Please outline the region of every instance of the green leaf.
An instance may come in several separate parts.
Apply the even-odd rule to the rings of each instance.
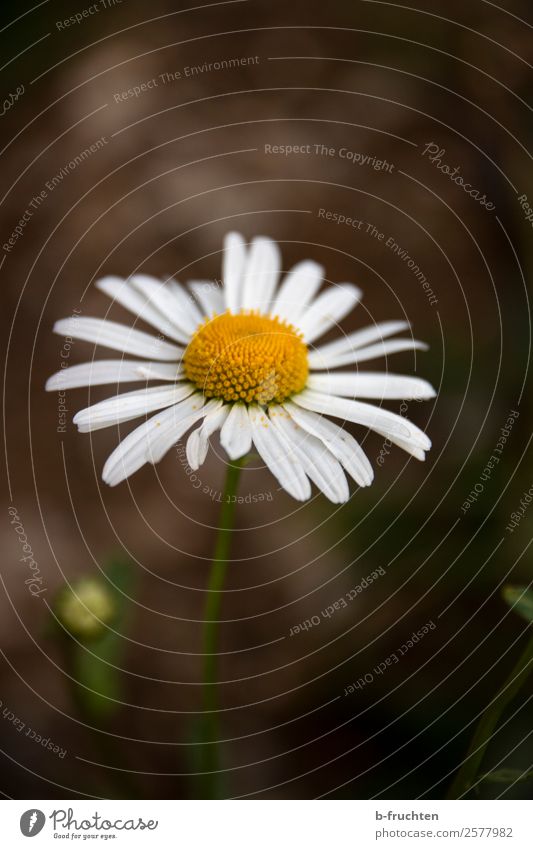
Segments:
[[[517,769],[505,768],[503,769],[488,773],[482,777],[481,781],[493,783],[512,784],[518,782],[522,782],[530,780],[533,778],[533,771],[522,771]]]
[[[533,623],[533,591],[527,587],[523,586],[508,585],[503,588],[502,595],[505,602],[518,614],[529,623]]]

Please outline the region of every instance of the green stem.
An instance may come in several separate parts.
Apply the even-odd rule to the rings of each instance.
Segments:
[[[533,658],[533,637],[531,637],[525,649],[499,692],[484,712],[478,724],[465,759],[449,791],[449,798],[457,799],[467,793],[475,781],[489,741],[506,707],[511,703],[530,673],[530,665]]]
[[[218,666],[217,643],[220,608],[222,599],[222,589],[225,577],[231,542],[236,501],[235,497],[243,463],[240,459],[233,464],[228,465],[220,515],[219,525],[208,585],[204,624],[203,644],[204,660],[204,717],[201,749],[200,754],[203,791],[202,798],[213,799],[219,797],[218,778],[219,764],[217,706],[217,670]]]

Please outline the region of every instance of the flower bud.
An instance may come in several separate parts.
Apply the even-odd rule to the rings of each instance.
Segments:
[[[112,594],[107,587],[106,583],[96,578],[82,578],[65,588],[58,595],[55,606],[55,612],[62,625],[74,636],[84,640],[92,640],[103,636],[116,614],[116,605]]]

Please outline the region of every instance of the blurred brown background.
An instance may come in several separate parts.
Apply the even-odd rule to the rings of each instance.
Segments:
[[[435,444],[424,466],[394,448],[379,466],[382,439],[358,431],[376,471],[376,483],[338,510],[319,497],[303,507],[278,491],[267,470],[246,471],[241,493],[273,493],[271,502],[241,505],[221,628],[225,794],[283,798],[331,796],[410,798],[443,795],[469,742],[475,719],[511,669],[526,624],[507,610],[499,594],[502,583],[529,583],[529,513],[511,535],[505,528],[531,481],[529,392],[526,387],[530,322],[526,283],[531,263],[531,230],[517,196],[533,193],[531,174],[530,63],[533,57],[529,3],[433,2],[419,11],[381,2],[282,3],[228,2],[188,11],[169,2],[102,4],[83,18],[84,5],[51,1],[34,8],[10,4],[2,10],[2,91],[6,100],[2,122],[2,321],[6,335],[5,427],[10,502],[17,510],[44,579],[46,594],[32,599],[25,582],[20,546],[6,510],[3,537],[1,640],[3,794],[16,797],[114,796],[181,797],[193,796],[189,740],[199,700],[201,625],[207,574],[218,503],[193,487],[176,452],[112,491],[101,484],[100,472],[119,435],[112,429],[80,436],[70,421],[87,400],[86,390],[69,391],[66,430],[59,433],[58,398],[43,389],[46,377],[61,366],[63,340],[50,332],[54,321],[79,309],[86,315],[106,315],[110,305],[92,284],[105,273],[220,279],[222,235],[231,228],[280,240],[285,271],[303,257],[325,264],[328,281],[354,280],[365,292],[364,302],[343,327],[406,316],[430,353],[394,355],[387,368],[429,378],[440,391],[436,403],[409,404],[408,415],[427,430]],[[51,633],[47,603],[66,579],[101,570],[114,551],[132,560],[137,578],[122,642],[120,708],[99,728],[80,718],[59,640]],[[530,764],[528,692],[521,691],[484,764],[523,768]],[[387,571],[349,605],[307,632],[290,638],[290,627],[321,612],[380,566]],[[437,624],[403,659],[362,689],[344,697],[344,687],[372,670],[430,620]],[[461,507],[485,468],[511,410],[519,411],[501,458],[475,504],[464,513]],[[422,153],[430,142],[445,150],[441,158],[495,206],[489,210],[466,193]],[[199,476],[215,492],[222,486],[224,466],[216,444]],[[68,752],[61,758],[16,729],[9,712]],[[389,236],[415,261],[435,294],[432,303],[410,266],[385,244]],[[523,782],[510,788],[479,786],[478,795],[526,795],[532,787]],[[311,153],[267,154],[264,145],[309,145]],[[388,163],[379,169],[340,156],[342,148]],[[364,221],[361,230],[323,218],[321,209]],[[72,364],[91,358],[91,346],[76,341],[68,355]],[[15,245],[4,247],[27,209],[32,211]],[[73,169],[68,164],[99,139],[98,148]],[[109,315],[130,322],[129,315],[113,307]],[[335,153],[316,155],[314,145],[324,145]],[[79,12],[80,23],[57,25]]]

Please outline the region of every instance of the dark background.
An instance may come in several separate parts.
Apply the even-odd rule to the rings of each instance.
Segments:
[[[358,431],[376,471],[376,482],[338,510],[320,496],[303,506],[284,495],[266,470],[245,471],[240,493],[273,493],[268,503],[242,505],[223,605],[221,687],[225,795],[267,798],[444,796],[466,750],[476,721],[516,661],[527,626],[501,600],[504,583],[530,583],[529,512],[511,535],[505,528],[532,480],[529,445],[531,396],[526,385],[531,322],[525,282],[531,266],[531,230],[516,196],[533,192],[531,181],[531,11],[528,3],[432,2],[417,10],[386,2],[228,2],[186,12],[185,4],[121,2],[63,30],[55,23],[90,5],[50,1],[36,6],[9,3],[2,6],[2,99],[23,85],[25,91],[1,118],[1,244],[6,242],[33,197],[79,153],[103,136],[106,143],[48,192],[11,251],[1,251],[2,311],[6,342],[5,424],[9,503],[16,507],[44,578],[47,592],[35,600],[28,592],[19,544],[6,510],[2,526],[1,707],[68,752],[62,759],[17,730],[7,716],[1,716],[2,793],[16,798],[82,796],[188,797],[194,794],[191,731],[200,702],[201,620],[218,506],[192,486],[175,452],[112,491],[100,482],[101,467],[119,438],[114,429],[80,436],[70,419],[87,401],[86,390],[69,391],[66,433],[58,433],[58,398],[43,389],[46,377],[60,367],[63,340],[50,332],[54,321],[79,309],[86,315],[105,315],[110,305],[92,284],[105,273],[220,278],[222,236],[230,228],[280,241],[285,270],[304,257],[325,264],[328,281],[354,280],[366,293],[362,306],[342,325],[348,330],[376,320],[408,317],[415,336],[430,343],[429,353],[394,355],[387,367],[427,378],[439,389],[436,402],[409,405],[407,414],[430,434],[434,447],[423,465],[394,448],[379,467],[382,438]],[[87,721],[77,703],[62,640],[52,631],[48,606],[63,583],[83,574],[99,575],[116,555],[131,561],[136,583],[121,630],[116,709],[102,722]],[[512,703],[483,766],[526,769],[532,760],[528,687]],[[371,234],[319,218],[320,207],[363,220],[394,239],[421,268],[437,298],[432,305],[408,265]],[[265,144],[326,144],[391,162],[392,172],[356,165],[338,156],[265,154]],[[290,627],[319,613],[380,566],[387,571],[349,605],[304,634],[289,638]],[[431,620],[437,626],[383,675],[350,696],[342,694]],[[428,142],[443,148],[446,162],[496,205],[487,211],[422,155]],[[511,410],[519,412],[501,459],[475,503],[464,513],[460,508],[484,471]],[[215,491],[222,486],[224,463],[216,444],[199,476]],[[253,64],[184,76],[184,68],[239,57],[259,57]],[[118,103],[115,95],[167,72],[183,76]],[[479,785],[478,796],[527,796],[532,784]],[[70,362],[89,360],[92,346],[75,342]],[[128,315],[113,307],[112,316],[130,322]]]

